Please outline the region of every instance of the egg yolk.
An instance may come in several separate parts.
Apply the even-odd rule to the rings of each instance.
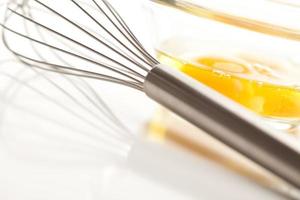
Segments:
[[[266,117],[277,118],[297,119],[300,118],[300,90],[295,86],[288,86],[285,84],[280,84],[280,71],[275,67],[269,66],[264,63],[251,62],[244,59],[220,57],[216,56],[201,56],[190,59],[184,61],[160,52],[158,55],[159,60],[164,64],[178,69],[184,73],[214,89],[242,105],[261,115]]]

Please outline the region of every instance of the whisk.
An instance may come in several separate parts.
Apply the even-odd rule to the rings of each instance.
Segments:
[[[82,2],[75,0],[62,0],[58,2],[50,0],[24,0],[10,2],[2,25],[3,29],[3,40],[7,48],[22,62],[32,67],[65,74],[107,81],[127,86],[143,92],[149,97],[176,113],[199,128],[203,130],[294,186],[300,189],[300,155],[299,146],[277,132],[262,124],[258,117],[225,97],[202,84],[171,68],[160,64],[143,46],[135,36],[123,19],[107,0],[94,0]],[[127,97],[120,97],[124,101]]]

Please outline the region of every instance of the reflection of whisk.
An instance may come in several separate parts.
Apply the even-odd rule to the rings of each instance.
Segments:
[[[21,68],[22,70],[16,73],[8,73],[6,69],[0,75],[3,81],[8,83],[6,87],[2,86],[0,96],[0,103],[4,105],[0,108],[16,111],[16,115],[22,114],[20,118],[16,116],[12,119],[5,117],[5,110],[1,110],[0,117],[0,122],[6,121],[0,125],[11,124],[7,127],[15,127],[15,131],[6,130],[1,130],[1,136],[14,137],[12,132],[17,134],[21,131],[23,136],[16,136],[21,142],[18,146],[22,146],[22,138],[25,135],[30,136],[25,141],[30,140],[30,138],[42,138],[46,136],[50,138],[56,138],[55,144],[64,143],[65,148],[59,148],[62,157],[62,150],[67,149],[68,145],[73,146],[77,144],[78,149],[85,147],[86,150],[93,150],[92,154],[96,153],[100,154],[103,161],[107,158],[119,158],[127,154],[130,147],[134,140],[134,136],[125,126],[113,112],[105,102],[102,97],[98,95],[90,84],[83,80],[74,77],[60,76],[53,77],[34,68],[31,70]],[[16,101],[19,95],[23,95],[27,97],[20,102]],[[26,147],[27,150],[34,149],[31,142],[30,148]],[[35,151],[39,152],[47,146],[44,144],[42,149]],[[21,123],[25,117],[27,123]],[[36,145],[41,147],[41,142]],[[15,69],[20,69],[17,65]],[[52,109],[47,111],[47,107]],[[30,124],[35,122],[36,125]],[[71,119],[72,123],[68,123]],[[48,127],[45,131],[44,127]],[[30,134],[25,134],[26,131]],[[74,123],[78,124],[77,127]],[[9,134],[4,133],[9,132]]]
[[[103,94],[97,94],[91,84],[79,78],[48,73],[32,68],[25,68],[20,65],[14,64],[16,69],[21,68],[20,73],[15,73],[13,69],[0,71],[0,78],[6,82],[6,86],[0,88],[0,108],[2,103],[9,114],[5,119],[4,128],[1,134],[1,144],[5,144],[16,155],[38,162],[54,163],[66,166],[84,166],[100,168],[112,165],[131,170],[144,178],[156,181],[165,185],[175,187],[176,191],[180,191],[195,197],[219,198],[223,197],[234,198],[241,198],[252,189],[265,191],[259,196],[265,199],[282,199],[283,197],[263,189],[255,184],[248,187],[248,181],[241,187],[240,178],[232,174],[224,173],[222,169],[208,161],[195,159],[187,154],[181,153],[165,147],[137,137],[125,128],[112,111],[103,99]],[[228,175],[231,180],[238,179],[229,184],[224,182],[216,184],[217,179],[225,179]],[[227,194],[229,190],[234,190],[239,184],[239,193],[233,193]],[[217,193],[211,192],[220,187],[224,190]],[[204,188],[210,192],[204,192],[198,188]],[[19,123],[26,117],[26,123]],[[26,104],[29,99],[32,104]],[[254,197],[249,195],[249,200]],[[79,124],[79,126],[73,125],[73,123]],[[2,114],[0,110],[0,120]],[[39,127],[40,123],[44,125]]]
[[[53,71],[60,73],[114,82],[123,85],[145,92],[148,96],[175,112],[192,123],[248,157],[298,188],[300,188],[300,155],[297,147],[290,145],[288,140],[279,140],[278,135],[266,127],[262,126],[257,118],[226,98],[203,85],[176,71],[160,65],[158,61],[149,54],[133,34],[120,16],[106,0],[97,1],[91,0],[89,4],[73,0],[65,0],[58,3],[51,0],[30,0],[17,3],[10,3],[2,26],[4,31],[3,37],[6,47],[22,61],[32,67]]]

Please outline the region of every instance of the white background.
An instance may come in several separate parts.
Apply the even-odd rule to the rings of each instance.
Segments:
[[[282,199],[251,183],[246,180],[198,158],[191,157],[183,158],[178,150],[170,150],[177,159],[176,153],[178,153],[178,163],[172,163],[161,168],[171,169],[181,162],[191,162],[191,166],[194,166],[195,171],[190,173],[204,178],[200,182],[209,181],[210,177],[205,176],[205,171],[210,172],[216,170],[216,176],[211,178],[216,187],[207,189],[199,187],[198,196],[183,192],[160,181],[156,181],[148,178],[123,165],[115,164],[115,159],[101,163],[102,155],[96,148],[87,148],[79,142],[86,138],[79,138],[76,144],[67,139],[63,143],[60,139],[68,136],[64,129],[50,125],[9,106],[7,102],[1,101],[0,110],[4,117],[1,122],[0,163],[0,199],[7,200],[39,200],[43,199],[60,200],[73,199],[71,200],[111,199],[115,200],[132,199],[211,199],[219,193],[221,197],[233,199],[235,192],[240,197],[244,195],[246,199]],[[116,88],[109,84],[100,84],[96,83],[95,86],[109,103],[127,125],[138,135],[142,135],[147,121],[154,111],[156,105],[140,93],[124,88]],[[151,47],[150,32],[151,26],[145,14],[145,8],[141,7],[141,1],[135,0],[125,1],[115,0],[116,5],[124,14],[129,23],[147,45]],[[46,116],[50,116],[74,127],[86,127],[79,121],[70,121],[71,117],[54,106],[46,106],[41,98],[26,91],[15,97],[14,101],[23,105],[29,105],[30,109],[42,111]],[[1,72],[14,75],[14,68],[22,69],[22,66],[13,62],[1,64]],[[0,60],[12,59],[1,43],[0,52]],[[9,81],[7,77],[0,80],[0,91],[4,93]],[[196,182],[187,182],[187,188],[197,188]],[[58,94],[47,87],[47,94]],[[224,187],[228,183],[237,187]],[[218,177],[222,174],[223,179]],[[59,94],[56,98],[60,98]],[[178,169],[185,170],[179,167]]]

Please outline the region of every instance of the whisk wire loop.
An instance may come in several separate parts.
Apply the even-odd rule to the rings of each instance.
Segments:
[[[29,0],[31,1],[13,2],[8,3],[8,7],[4,22],[0,24],[3,28],[3,33],[2,37],[5,45],[11,52],[31,66],[55,72],[72,75],[108,81],[131,87],[139,90],[143,90],[143,83],[147,74],[159,62],[149,54],[134,35],[122,18],[106,0],[91,0],[91,3],[72,0],[63,0],[64,3],[68,3],[82,13],[82,17],[86,19],[88,23],[78,23],[80,21],[54,7],[44,2],[48,0]],[[87,39],[87,41],[85,41],[75,34],[70,34],[70,32],[75,32]],[[47,15],[52,16],[58,21],[54,21],[48,20]],[[18,46],[13,43],[14,38],[22,43]],[[29,44],[31,51],[21,47]],[[21,23],[25,27],[16,26],[16,21]],[[101,29],[103,34],[97,34],[97,28]],[[98,26],[91,26],[95,24]]]

